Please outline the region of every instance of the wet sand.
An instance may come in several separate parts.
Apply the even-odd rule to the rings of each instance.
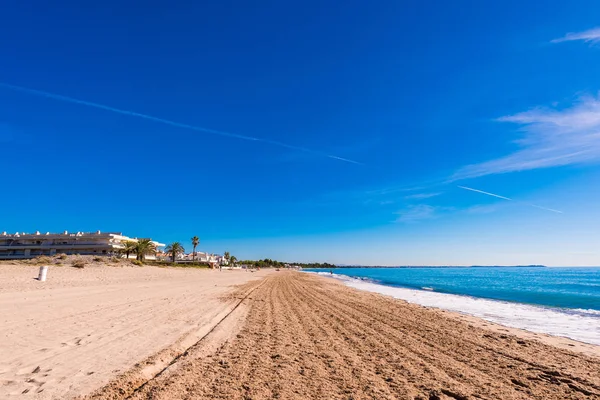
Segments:
[[[521,331],[485,326],[485,322],[411,304],[376,294],[357,291],[332,280],[307,274],[283,271],[271,273],[262,280],[245,283],[229,294],[226,301],[237,302],[234,310],[194,345],[170,358],[168,349],[140,363],[91,395],[87,399],[408,399],[412,400],[515,399],[600,399],[600,358],[594,357],[596,346],[586,347],[577,352],[565,347],[556,347]]]

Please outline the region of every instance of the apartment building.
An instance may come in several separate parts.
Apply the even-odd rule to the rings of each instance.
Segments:
[[[116,232],[101,232],[87,233],[83,232],[71,233],[66,231],[62,233],[22,233],[8,234],[4,232],[0,233],[0,259],[23,259],[32,258],[44,255],[49,256],[62,253],[69,254],[108,256],[117,254],[124,247],[123,243],[127,241],[137,242],[138,238],[132,238]],[[154,242],[157,248],[164,247],[162,243]],[[154,257],[148,254],[147,259],[151,259]]]

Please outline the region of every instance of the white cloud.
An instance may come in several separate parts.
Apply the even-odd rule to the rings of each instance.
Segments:
[[[420,205],[416,205],[410,206],[402,210],[395,213],[398,217],[395,222],[401,222],[405,223],[414,222],[434,218],[436,214],[437,208],[429,205],[422,204]]]
[[[394,213],[397,217],[395,222],[400,223],[412,223],[439,218],[449,215],[456,214],[470,214],[475,215],[482,214],[486,214],[498,211],[503,206],[498,204],[478,204],[464,208],[461,208],[449,206],[434,206],[422,204],[418,205],[412,205]]]
[[[451,181],[479,177],[488,175],[552,167],[596,162],[600,161],[600,98],[592,96],[581,99],[569,108],[560,109],[537,108],[525,112],[499,118],[500,122],[508,122],[520,125],[523,136],[515,142],[520,148],[514,152],[501,158],[466,166],[460,169],[452,176]]]
[[[434,197],[438,196],[442,194],[441,192],[437,192],[435,193],[423,193],[405,196],[404,199],[425,199]]]
[[[551,43],[558,43],[570,41],[574,41],[581,40],[590,43],[595,44],[600,42],[600,27],[581,32],[573,33],[567,33],[564,37],[552,40]]]

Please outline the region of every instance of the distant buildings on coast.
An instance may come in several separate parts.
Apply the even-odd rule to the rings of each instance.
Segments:
[[[194,257],[194,253],[184,254],[178,254],[176,257],[176,261],[185,263],[189,262],[193,262],[206,263],[212,265],[227,265],[229,261],[221,255],[216,254],[212,254],[205,252],[197,251]],[[170,253],[160,252],[156,255],[157,260],[164,261],[172,261],[172,256]]]
[[[21,233],[9,234],[5,232],[0,233],[0,259],[27,259],[42,256],[52,256],[57,254],[107,256],[121,254],[126,242],[137,242],[139,238],[132,238],[116,232],[84,232],[70,233],[66,231],[62,233],[42,233],[38,232],[32,233]],[[158,250],[166,245],[152,240]],[[147,259],[155,259],[155,255],[147,255]]]
[[[137,257],[133,251],[127,252],[126,246],[127,242],[137,243],[142,238],[134,238],[126,236],[119,232],[82,232],[70,233],[66,230],[62,233],[42,233],[38,231],[34,233],[18,233],[10,234],[6,232],[0,232],[0,260],[30,259],[42,256],[53,256],[58,254],[90,256],[114,256],[132,258]],[[228,261],[224,256],[200,251],[194,253],[176,255],[176,263],[189,263],[194,262],[208,264],[213,268],[222,265],[229,265]],[[171,254],[164,251],[165,244],[151,240],[156,250],[155,254],[146,254],[144,259],[171,262],[172,258]]]

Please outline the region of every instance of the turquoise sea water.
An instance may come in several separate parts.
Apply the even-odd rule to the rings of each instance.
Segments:
[[[492,267],[477,267],[475,268],[339,268],[334,270],[335,274],[364,279],[384,285],[421,290],[428,288],[438,292],[498,300],[564,308],[600,310],[600,268],[540,268],[520,267],[514,268]],[[325,271],[315,269],[307,271]]]
[[[351,287],[381,293],[421,305],[446,309],[472,315],[505,325],[537,332],[568,337],[585,342],[600,345],[600,268],[546,268],[524,267],[513,268],[491,267],[465,268],[336,268],[331,275],[329,270],[317,269],[304,270],[341,280]]]

